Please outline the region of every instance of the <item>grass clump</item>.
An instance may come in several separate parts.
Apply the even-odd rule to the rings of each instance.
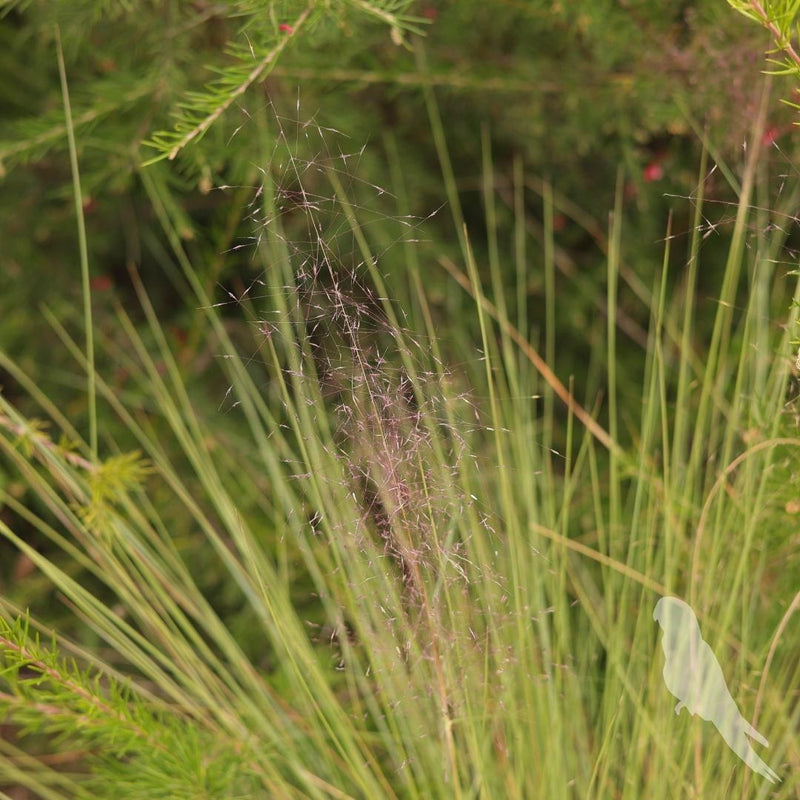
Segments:
[[[797,547],[788,517],[796,492],[797,436],[788,413],[799,286],[785,264],[788,216],[797,203],[795,189],[774,196],[775,212],[758,198],[760,149],[751,147],[740,183],[722,282],[715,288],[709,339],[697,340],[696,284],[703,268],[703,237],[714,231],[703,197],[709,166],[702,162],[684,242],[668,224],[661,269],[653,269],[638,395],[630,397],[618,354],[619,288],[624,279],[621,181],[609,227],[603,347],[591,347],[582,402],[571,379],[558,378],[554,319],[570,312],[555,291],[552,192],[545,187],[545,249],[538,263],[548,288],[546,318],[535,324],[527,307],[524,203],[516,203],[517,281],[509,294],[491,245],[485,270],[474,256],[432,96],[427,98],[462,260],[440,259],[473,312],[473,324],[449,326],[448,302],[433,303],[426,290],[424,223],[401,215],[395,226],[368,216],[363,199],[350,179],[347,157],[303,159],[280,125],[250,207],[255,276],[217,300],[199,279],[162,186],[142,173],[151,206],[215,358],[202,383],[192,382],[133,264],[130,273],[139,309],[115,308],[115,331],[101,331],[95,346],[126,378],[96,372],[98,455],[62,410],[6,352],[0,359],[16,395],[39,407],[35,418],[0,393],[1,533],[43,590],[38,597],[15,589],[2,597],[0,700],[8,731],[0,747],[0,781],[42,797],[458,798],[746,796],[767,791],[700,720],[673,716],[651,611],[662,594],[675,593],[692,602],[743,712],[772,742],[763,755],[784,780],[773,795],[790,797],[797,786]],[[483,189],[489,238],[502,236],[492,212],[497,190],[487,137]],[[406,254],[406,274],[384,275],[376,244],[388,240]],[[81,373],[93,368],[66,326],[52,314],[48,320]],[[393,194],[403,205],[402,169],[395,163]],[[309,123],[300,132],[327,142],[332,134]]]

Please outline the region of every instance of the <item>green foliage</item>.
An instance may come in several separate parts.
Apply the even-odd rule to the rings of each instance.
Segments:
[[[248,796],[253,788],[253,778],[247,774],[245,748],[232,742],[225,747],[194,719],[181,718],[163,708],[157,710],[150,698],[143,699],[130,685],[123,685],[113,676],[85,668],[63,658],[55,641],[44,647],[25,619],[8,620],[0,617],[0,673],[4,690],[0,698],[0,706],[6,719],[12,719],[20,740],[46,742],[57,752],[73,751],[73,757],[87,772],[59,776],[43,766],[31,769],[26,782],[50,787],[44,796],[57,796],[59,791],[78,797],[108,796],[107,787],[116,787],[116,791],[133,798],[210,798]]]
[[[142,481],[152,470],[149,466],[141,461],[139,452],[135,452],[109,458],[89,473],[89,502],[80,511],[84,523],[88,529],[101,533],[109,528],[111,506],[115,502],[123,499],[128,493],[137,488]]]
[[[768,30],[774,47],[768,54],[768,60],[773,66],[770,74],[791,76],[796,84],[800,79],[800,54],[797,49],[797,40],[800,33],[800,4],[795,0],[766,0],[762,3],[757,0],[728,0],[730,5],[746,17],[756,22]],[[791,107],[800,108],[799,104],[788,102]]]

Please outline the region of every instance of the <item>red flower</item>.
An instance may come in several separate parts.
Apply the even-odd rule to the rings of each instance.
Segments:
[[[664,169],[660,162],[653,160],[644,169],[642,174],[645,182],[652,182],[660,180],[664,175]]]
[[[290,24],[282,23],[278,25],[278,30],[283,33],[286,33],[290,35],[294,33],[294,29]]]
[[[773,125],[768,128],[764,133],[762,137],[762,144],[764,147],[768,147],[774,143],[778,139],[782,132],[780,131],[778,127]]]

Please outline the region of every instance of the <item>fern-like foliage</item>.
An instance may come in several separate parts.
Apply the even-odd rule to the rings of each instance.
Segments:
[[[393,42],[401,45],[407,32],[422,33],[425,21],[405,13],[412,0],[354,0],[256,3],[247,1],[205,6],[175,3],[164,5],[162,26],[153,26],[152,16],[141,14],[136,3],[6,4],[4,28],[0,30],[0,66],[7,59],[10,75],[19,72],[19,63],[33,54],[40,63],[50,58],[55,66],[54,30],[62,31],[74,105],[74,126],[84,145],[97,125],[124,126],[125,132],[106,127],[97,141],[137,150],[143,140],[158,153],[150,161],[174,158],[192,143],[198,142],[247,91],[264,80],[288,46],[314,46],[315,41],[348,37],[360,20],[388,25]],[[0,100],[13,110],[0,133],[0,175],[16,164],[39,160],[51,151],[64,148],[65,126],[55,81],[34,81],[40,73],[23,70],[19,95],[12,91],[18,82],[9,82],[1,89],[10,95]],[[209,63],[209,53],[219,53],[219,59]]]
[[[155,160],[165,157],[173,159],[191,142],[202,137],[221,115],[256,82],[264,78],[288,43],[289,37],[300,31],[309,20],[313,8],[310,4],[290,23],[282,23],[285,27],[282,38],[257,48],[251,41],[247,50],[240,45],[232,45],[227,49],[234,62],[223,68],[217,68],[218,77],[206,85],[203,91],[190,91],[178,106],[177,117],[173,131],[155,133],[148,143],[161,153]]]
[[[768,60],[773,66],[770,72],[777,75],[790,75],[800,82],[800,51],[797,44],[800,39],[800,0],[728,0],[731,6],[745,16],[766,28],[769,32],[774,44],[774,49],[770,51]],[[789,103],[796,108],[800,108],[797,104]]]
[[[33,782],[71,792],[74,797],[106,797],[111,786],[126,798],[234,797],[251,792],[255,784],[246,767],[246,748],[230,741],[221,747],[196,720],[189,719],[146,697],[144,692],[106,673],[81,666],[61,654],[55,642],[43,643],[25,616],[11,618],[0,616],[0,713],[17,740],[30,743],[36,735],[40,750],[47,747],[42,742],[71,754],[71,775],[61,774],[42,757],[37,770],[32,769],[35,759],[26,759],[27,784]],[[59,796],[50,789],[50,796]]]
[[[165,158],[174,159],[186,146],[202,137],[228,109],[252,87],[267,76],[288,44],[332,15],[338,21],[346,11],[354,10],[389,25],[394,43],[402,44],[404,31],[422,32],[419,19],[404,13],[411,0],[390,0],[376,3],[363,0],[349,0],[340,3],[316,2],[312,0],[293,17],[284,17],[287,21],[281,21],[274,3],[265,14],[263,4],[239,3],[235,6],[237,14],[246,18],[239,35],[228,43],[227,54],[230,60],[222,67],[211,67],[218,75],[200,91],[189,91],[178,105],[173,130],[156,132],[147,143],[160,153],[147,163]]]

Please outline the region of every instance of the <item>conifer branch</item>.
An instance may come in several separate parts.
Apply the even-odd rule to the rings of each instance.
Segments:
[[[223,101],[219,104],[181,137],[169,151],[167,156],[169,160],[174,160],[180,151],[192,141],[201,137],[230,106],[239,97],[263,76],[268,67],[274,63],[289,41],[289,37],[287,36],[281,39],[276,46],[269,51],[248,74],[245,79],[234,90],[227,93]],[[314,6],[310,3],[290,26],[294,33],[305,23]]]

